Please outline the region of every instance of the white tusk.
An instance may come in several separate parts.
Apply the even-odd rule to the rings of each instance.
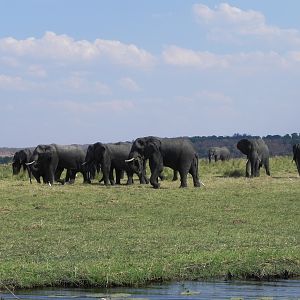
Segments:
[[[51,188],[51,183],[49,182],[48,183],[48,184]]]
[[[132,159],[125,160],[125,162],[131,162],[135,160],[135,158],[130,158]]]
[[[200,181],[200,184],[204,186],[206,185],[204,183]]]
[[[82,165],[82,166],[86,164],[87,164],[87,162],[83,162]]]
[[[25,163],[27,166],[30,165],[34,164],[36,162],[34,161],[33,161],[29,163]]]

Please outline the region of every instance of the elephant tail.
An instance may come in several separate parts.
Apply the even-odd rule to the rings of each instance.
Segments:
[[[193,160],[192,165],[193,163],[196,171],[197,177],[200,176],[198,174],[198,170],[199,158],[196,152],[195,155],[195,156]]]

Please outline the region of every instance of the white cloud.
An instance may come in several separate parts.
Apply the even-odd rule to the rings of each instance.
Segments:
[[[209,38],[217,40],[222,40],[227,39],[231,40],[243,37],[251,37],[262,38],[266,42],[275,42],[284,41],[295,45],[300,45],[300,34],[299,30],[293,29],[283,29],[276,26],[272,26],[267,24],[265,16],[260,12],[252,10],[243,10],[225,3],[222,3],[212,9],[207,6],[202,4],[196,4],[192,7],[199,23],[208,26],[209,32]]]
[[[164,49],[162,56],[165,63],[171,65],[182,67],[187,67],[201,69],[222,69],[235,68],[257,70],[258,71],[264,68],[292,68],[294,67],[299,68],[295,64],[296,62],[300,62],[300,52],[288,52],[284,54],[280,54],[274,51],[265,52],[259,51],[246,53],[242,52],[233,54],[227,54],[223,55],[205,51],[205,52],[191,50],[174,46],[169,46]]]
[[[165,63],[172,65],[187,67],[194,67],[203,69],[217,67],[228,67],[228,62],[225,56],[217,55],[207,51],[203,52],[199,52],[188,49],[182,48],[172,45],[173,46],[166,47],[162,54]]]
[[[39,65],[30,65],[28,68],[28,74],[34,77],[40,78],[44,78],[47,77],[47,72],[44,68],[43,66]]]
[[[109,86],[99,81],[91,81],[84,77],[79,74],[73,74],[72,76],[63,81],[63,86],[67,88],[69,90],[78,93],[90,93],[102,95],[107,95],[111,94],[111,90]]]
[[[141,90],[139,86],[133,79],[128,77],[124,77],[119,80],[119,85],[125,89],[129,90],[130,91],[136,92]]]
[[[147,51],[132,44],[125,44],[120,42],[120,41],[97,39],[93,42],[90,42],[86,40],[79,40],[77,41],[67,35],[58,35],[52,32],[46,32],[44,36],[39,39],[32,37],[22,40],[18,40],[11,37],[0,39],[0,54],[7,54],[14,55],[18,57],[29,57],[35,59],[42,59],[51,60],[64,63],[77,61],[82,62],[110,61],[111,63],[115,64],[141,68],[149,68],[155,64],[155,58]]]
[[[23,91],[31,89],[34,85],[34,84],[23,79],[22,77],[18,76],[11,76],[0,74],[0,90],[14,90]]]

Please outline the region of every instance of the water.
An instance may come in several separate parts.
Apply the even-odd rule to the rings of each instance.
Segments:
[[[122,299],[129,300],[133,299],[138,300],[172,300],[199,299],[203,300],[210,299],[228,299],[232,300],[253,299],[265,300],[278,299],[289,299],[300,300],[300,280],[281,280],[273,282],[243,282],[237,281],[197,282],[188,282],[152,285],[142,288],[123,288],[101,289],[44,289],[19,291],[14,294],[8,292],[0,292],[0,299],[21,299],[44,300],[57,299],[108,300],[120,300]]]

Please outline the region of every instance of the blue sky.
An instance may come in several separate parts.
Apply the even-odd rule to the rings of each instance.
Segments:
[[[300,89],[300,21],[299,17],[300,1],[240,0],[223,2],[213,1],[166,0],[162,1],[136,0],[91,0],[87,1],[79,0],[0,0],[0,110],[1,146],[22,147],[54,142],[62,144],[124,141],[147,135],[166,136],[231,135],[235,133],[246,133],[255,135],[280,134],[299,132]]]

